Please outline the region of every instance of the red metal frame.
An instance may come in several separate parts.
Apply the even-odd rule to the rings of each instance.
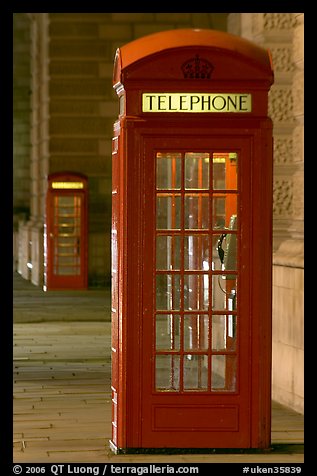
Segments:
[[[112,424],[113,430],[111,444],[114,451],[127,451],[134,448],[268,448],[270,444],[271,422],[271,313],[272,231],[272,122],[267,116],[267,93],[273,78],[269,55],[264,51],[238,38],[217,32],[199,34],[195,31],[187,31],[183,36],[178,32],[161,33],[122,48],[117,56],[114,75],[115,88],[126,105],[114,127],[113,152],[112,274]],[[237,343],[237,386],[233,392],[211,392],[209,375],[207,391],[182,391],[182,372],[180,378],[180,392],[158,392],[155,388],[155,275],[161,273],[155,269],[156,215],[155,157],[157,152],[238,152],[238,230],[239,246],[237,255],[239,283],[238,311],[239,321]],[[148,82],[151,78],[151,91],[246,91],[252,93],[253,111],[243,115],[224,114],[141,113],[141,92],[149,90]],[[212,56],[215,69],[215,82],[175,80],[177,75],[175,64],[181,64],[198,51],[203,56]],[[201,353],[206,355],[210,364],[213,353],[210,349]],[[240,65],[239,71],[235,71],[232,79],[232,62]],[[222,271],[209,270],[205,275],[221,275]],[[183,349],[176,352],[182,362],[185,354]],[[212,311],[204,311],[210,322]],[[187,312],[180,310],[181,322]],[[227,363],[227,372],[234,372],[233,368]],[[200,275],[200,271],[190,271],[190,275]],[[182,197],[183,184],[180,191],[174,192]],[[162,76],[162,64],[166,75]]]

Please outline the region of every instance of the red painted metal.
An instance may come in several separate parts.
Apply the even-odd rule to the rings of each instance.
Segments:
[[[88,224],[87,215],[88,193],[88,182],[87,177],[81,174],[68,172],[50,174],[48,178],[48,187],[46,205],[45,244],[45,262],[44,285],[45,290],[62,289],[86,289],[88,285]]]
[[[265,448],[270,447],[271,417],[271,312],[272,230],[272,124],[267,115],[267,95],[274,78],[269,53],[239,37],[209,30],[178,30],[160,33],[134,41],[118,50],[114,70],[114,86],[120,98],[120,115],[114,126],[113,151],[112,276],[112,450],[119,451],[147,448]],[[245,93],[252,95],[252,111],[244,113],[225,113],[142,112],[142,92]],[[227,242],[237,243],[231,264],[222,265],[215,251],[217,240],[223,235]],[[198,58],[198,78],[185,78],[184,67],[193,58]],[[206,67],[212,72],[207,79],[200,71]],[[193,170],[195,175],[188,177],[187,166]],[[228,244],[225,259],[229,264]],[[232,219],[237,214],[237,225]]]

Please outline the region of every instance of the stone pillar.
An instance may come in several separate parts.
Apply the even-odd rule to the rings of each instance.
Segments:
[[[32,39],[31,48],[31,89],[32,93],[31,98],[32,109],[31,128],[31,216],[28,225],[30,229],[31,241],[31,271],[30,278],[33,284],[38,285],[43,285],[44,265],[44,237],[43,230],[45,214],[45,201],[47,186],[48,165],[49,155],[49,105],[48,84],[49,80],[48,69],[49,60],[48,57],[48,20],[49,18],[47,13],[39,14],[28,14],[31,22]]]
[[[273,378],[273,398],[285,404],[302,413],[304,409],[304,377],[303,373],[304,365],[304,250],[303,233],[304,218],[303,213],[304,201],[303,184],[304,180],[303,173],[304,162],[303,143],[304,116],[303,109],[303,71],[304,57],[303,53],[304,23],[304,15],[300,13],[292,13],[293,33],[291,40],[292,75],[291,90],[292,112],[292,134],[289,139],[292,154],[289,167],[291,172],[292,199],[290,210],[291,217],[288,229],[291,238],[282,242],[273,256],[273,361],[274,365]],[[278,365],[283,361],[283,366]]]
[[[31,109],[30,98],[30,59],[29,55],[30,45],[30,29],[29,20],[24,13],[13,13],[13,26],[14,30],[13,41],[13,71],[14,75],[13,80],[13,246],[13,270],[17,271],[21,274],[23,268],[23,274],[28,275],[26,264],[22,265],[22,257],[20,243],[22,236],[20,233],[20,228],[23,223],[27,221],[29,216],[30,186],[30,173],[29,169],[30,153],[30,113]]]
[[[275,81],[269,94],[269,114],[273,121],[274,150],[273,197],[273,362],[272,398],[301,412],[303,408],[303,238],[303,13],[233,13],[228,16],[228,31],[234,34],[240,35],[270,50],[273,62]]]
[[[292,85],[292,89],[294,109],[294,114],[295,122],[293,132],[294,160],[293,191],[294,189],[293,211],[293,221],[290,228],[291,233],[294,238],[302,240],[304,231],[304,196],[303,192],[304,188],[304,13],[295,13],[296,23],[293,36],[293,61],[295,68]]]
[[[18,267],[18,271],[24,279],[28,280],[30,279],[31,259],[31,237],[30,228],[26,222],[20,221],[19,224],[19,234]]]

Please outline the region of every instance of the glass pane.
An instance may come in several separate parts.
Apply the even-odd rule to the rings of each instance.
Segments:
[[[215,194],[213,197],[212,225],[214,229],[237,229],[237,194],[233,193],[226,194]]]
[[[78,253],[78,239],[77,237],[69,236],[60,236],[60,235],[56,237],[55,242],[58,252],[66,252],[76,254]]]
[[[208,340],[209,320],[208,315],[184,315],[184,350],[187,351],[203,350],[207,350],[209,346]]]
[[[180,236],[158,235],[156,239],[156,269],[163,270],[180,270],[180,253],[181,249],[180,242],[181,241]]]
[[[66,223],[59,223],[58,230],[58,234],[64,235],[75,235],[77,231],[77,235],[79,230],[75,228],[73,222],[72,224]]]
[[[60,255],[54,257],[54,259],[57,264],[58,261],[59,266],[75,266],[80,263],[78,257],[74,256],[69,256],[61,254],[58,254]]]
[[[184,390],[197,390],[204,391],[208,390],[208,355],[186,355],[184,359]]]
[[[188,235],[184,237],[184,270],[209,270],[209,242],[208,235]]]
[[[213,315],[212,320],[212,349],[217,351],[222,350],[235,350],[236,344],[236,315]]]
[[[228,153],[213,153],[213,189],[216,190],[223,189],[230,190],[232,189],[237,190],[237,161],[238,157],[236,152],[232,152]]]
[[[185,154],[185,189],[209,189],[209,153],[191,153],[189,152]]]
[[[156,310],[178,310],[180,307],[180,275],[169,275],[163,274],[161,275],[157,275],[156,280]]]
[[[80,269],[77,267],[68,267],[58,266],[54,266],[54,274],[58,275],[71,276],[79,275],[80,273]]]
[[[237,279],[226,279],[226,275],[212,275],[212,306],[213,310],[220,310],[218,311],[227,310],[235,310],[237,307]],[[228,277],[232,277],[230,274]]]
[[[181,221],[180,222],[181,199],[180,195],[157,195],[157,229],[179,229]]]
[[[163,153],[159,152],[156,156],[157,161],[156,164],[157,164],[156,171],[157,169],[156,183],[157,189],[181,189],[181,153]]]
[[[180,357],[176,355],[156,355],[156,390],[179,391],[180,360]]]
[[[209,305],[209,279],[208,275],[184,275],[184,310],[207,310]]]
[[[73,208],[76,203],[75,202],[75,197],[71,195],[69,196],[59,196],[57,197],[58,205],[59,207],[63,207],[64,209],[64,213],[67,213],[67,210],[64,208],[67,207],[72,207],[68,210],[68,214],[69,213],[73,212]]]
[[[180,346],[180,316],[171,314],[157,314],[156,317],[156,350],[179,350]]]
[[[224,254],[223,269],[229,271],[229,270],[236,271],[237,269],[237,235],[232,233],[227,233],[225,239],[224,237],[225,242],[224,247]],[[231,279],[228,277],[227,275],[227,279]]]
[[[206,194],[185,194],[185,211],[184,209],[185,217],[185,229],[209,229],[209,196]]]
[[[212,381],[211,385],[213,390],[232,391],[236,391],[236,356],[224,355],[212,355]]]

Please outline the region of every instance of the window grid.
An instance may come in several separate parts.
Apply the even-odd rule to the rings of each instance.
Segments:
[[[226,158],[231,154],[207,153],[190,153],[191,157],[198,160],[196,189],[186,187],[189,175],[185,169],[188,153],[183,154],[170,152],[165,154],[159,151],[156,155],[156,169],[160,176],[160,185],[156,187],[156,217],[157,221],[156,232],[157,242],[166,236],[166,270],[162,264],[156,266],[156,278],[155,287],[156,305],[154,323],[154,341],[158,344],[158,318],[161,326],[166,315],[166,333],[170,332],[171,345],[167,350],[156,345],[154,370],[156,391],[196,392],[237,391],[236,375],[237,363],[237,324],[236,295],[226,296],[225,308],[217,309],[213,304],[217,286],[213,279],[224,280],[223,287],[227,286],[226,276],[233,281],[232,290],[237,291],[237,267],[229,271],[222,268],[212,270],[214,248],[213,237],[228,233],[228,226],[216,226],[214,206],[214,198],[229,197],[237,213],[238,192],[236,183],[228,187],[212,189],[213,179],[213,158]],[[199,269],[191,269],[189,254],[190,242],[192,247],[192,267],[195,263],[195,251],[200,257],[204,242],[208,242],[207,248],[208,258]],[[165,207],[166,220],[160,220],[160,197],[170,197],[169,206]],[[162,157],[166,159],[166,166],[169,173],[168,186],[164,189],[164,174],[160,168],[160,161]],[[203,175],[203,162],[209,159],[209,173],[208,180]],[[238,227],[230,230],[230,235],[239,238]],[[224,348],[217,349],[213,346],[217,340],[224,343]],[[159,285],[166,277],[166,283],[161,291]],[[192,214],[196,207],[191,207],[196,200],[197,214]],[[219,316],[217,329],[214,316]],[[185,242],[187,252],[185,269]],[[219,371],[223,381],[217,377]],[[206,206],[208,222],[206,227]],[[161,260],[156,252],[157,262]],[[232,372],[230,383],[228,376]],[[186,209],[186,201],[190,202]],[[165,328],[161,328],[162,336]],[[180,169],[177,173],[177,163]],[[197,186],[204,184],[204,188]],[[185,347],[185,338],[188,342]],[[174,178],[180,176],[181,180]],[[179,288],[175,289],[177,283]]]
[[[58,195],[54,197],[54,262],[53,271],[55,275],[79,275],[81,266],[80,253],[81,227],[81,197],[76,195],[62,196]]]

